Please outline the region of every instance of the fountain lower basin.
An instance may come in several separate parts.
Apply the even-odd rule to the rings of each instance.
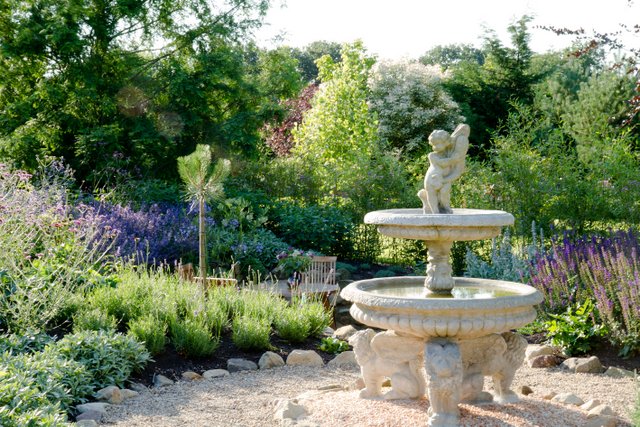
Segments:
[[[340,293],[343,298],[354,303],[349,311],[354,319],[369,326],[395,331],[404,334],[422,338],[440,337],[444,338],[471,339],[494,333],[500,333],[521,327],[535,320],[536,312],[534,306],[542,301],[542,295],[533,287],[519,283],[486,279],[454,278],[455,285],[451,295],[428,294],[424,287],[425,277],[416,276],[373,279],[358,281],[350,284]]]

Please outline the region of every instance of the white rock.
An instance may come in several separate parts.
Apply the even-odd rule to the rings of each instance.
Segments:
[[[330,327],[327,327],[322,331],[322,335],[330,337],[334,335],[335,331],[334,329]]]
[[[245,359],[237,358],[232,358],[227,360],[227,369],[230,373],[234,372],[243,371],[250,371],[258,369],[258,365],[254,362]]]
[[[616,427],[618,421],[616,417],[608,416],[602,415],[604,416],[599,416],[592,418],[588,420],[584,427]]]
[[[579,406],[584,404],[584,401],[573,393],[560,393],[556,395],[550,400],[556,402],[571,405]]]
[[[181,374],[182,378],[187,381],[191,381],[200,380],[204,378],[199,374],[195,372],[191,371],[186,371]]]
[[[230,375],[229,371],[228,371],[224,369],[211,369],[213,370],[208,370],[202,373],[203,378],[208,380],[216,378],[224,377]]]
[[[121,390],[116,386],[108,386],[98,391],[95,395],[96,399],[100,401],[105,401],[111,404],[117,404],[121,403],[124,399],[121,393]]]
[[[347,325],[339,328],[334,332],[333,337],[341,340],[348,341],[348,340],[351,336],[357,332],[357,330],[351,325]]]
[[[585,358],[570,358],[565,360],[560,366],[573,372],[580,373],[602,373],[604,369],[599,359],[595,356]]]
[[[303,366],[323,366],[324,363],[321,357],[315,351],[311,350],[293,350],[288,356],[286,362],[287,365],[292,366],[302,365]]]
[[[98,425],[98,423],[94,420],[90,419],[86,419],[84,420],[76,421],[75,426],[78,427],[97,427]]]
[[[155,375],[153,381],[156,388],[162,387],[174,384],[174,381],[170,379],[163,375]]]
[[[328,366],[336,367],[347,366],[352,366],[357,367],[358,365],[355,357],[355,353],[352,351],[344,351],[336,356],[335,358],[328,362]]]
[[[601,404],[589,410],[588,413],[587,418],[593,418],[595,417],[604,415],[605,416],[615,416],[617,415],[610,406],[609,406],[605,404]]]
[[[276,353],[270,351],[266,351],[261,357],[258,363],[259,369],[270,369],[276,367],[280,367],[286,365],[282,357]]]
[[[106,414],[106,409],[111,406],[109,403],[99,402],[91,402],[89,403],[81,404],[76,406],[76,410],[81,414],[89,411],[94,411],[99,413]]]
[[[149,390],[148,389],[144,384],[134,382],[130,384],[130,386],[131,390],[141,393]]]
[[[625,377],[634,378],[636,374],[632,371],[619,368],[615,367],[610,367],[604,372],[604,376],[605,375],[612,378],[627,378]]]
[[[535,344],[529,344],[525,352],[525,357],[527,361],[535,357],[545,355],[555,355],[559,353],[558,348],[547,345]]]
[[[601,404],[601,401],[597,399],[591,399],[587,401],[587,402],[580,406],[580,408],[587,412]]]
[[[293,419],[297,419],[307,414],[306,409],[301,405],[294,401],[286,399],[280,400],[277,405],[275,410],[274,419],[278,420]]]

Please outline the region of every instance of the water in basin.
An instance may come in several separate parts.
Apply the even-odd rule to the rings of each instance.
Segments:
[[[404,284],[401,283],[397,284],[382,284],[378,286],[366,289],[367,292],[378,295],[382,295],[391,297],[408,298],[445,299],[485,299],[521,295],[521,293],[512,290],[495,287],[485,286],[472,286],[466,285],[453,288],[451,295],[445,294],[446,295],[431,293],[427,295],[425,287],[421,284],[411,283]]]

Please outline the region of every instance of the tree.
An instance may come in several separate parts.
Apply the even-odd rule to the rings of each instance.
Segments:
[[[268,0],[199,1],[123,0],[96,1],[78,0],[62,2],[51,0],[4,0],[0,17],[0,122],[0,154],[18,166],[34,169],[36,155],[51,155],[64,158],[76,171],[79,179],[91,187],[103,185],[105,180],[128,173],[139,176],[175,177],[175,157],[193,150],[196,144],[211,140],[208,132],[221,133],[231,129],[231,142],[246,142],[248,138],[237,138],[238,134],[252,133],[254,145],[260,125],[250,93],[254,89],[246,80],[242,61],[236,61],[239,44],[247,32],[258,25],[268,6]],[[205,95],[180,97],[200,90]]]
[[[223,183],[230,171],[230,160],[220,159],[212,166],[212,156],[210,146],[206,145],[198,145],[192,154],[177,158],[178,172],[185,186],[185,192],[188,199],[198,203],[199,213],[199,273],[204,285],[207,274],[206,245],[205,212],[206,202],[219,198],[223,193]]]
[[[297,48],[292,49],[292,55],[298,59],[300,71],[304,80],[311,83],[316,81],[318,78],[319,70],[316,61],[325,55],[329,55],[334,62],[340,62],[341,48],[340,43],[323,41],[315,41],[301,49]]]
[[[431,49],[419,58],[419,62],[425,65],[439,65],[443,70],[447,70],[452,67],[464,62],[474,63],[478,65],[483,65],[485,61],[485,55],[483,51],[467,44],[454,44],[445,46],[439,45]]]
[[[442,80],[443,76],[438,67],[412,62],[382,62],[375,65],[370,81],[371,90],[370,99],[370,109],[377,114],[379,124],[378,133],[387,149],[401,150],[402,154],[414,158],[426,152],[428,135],[433,129],[453,129],[463,118],[459,113],[459,107],[444,90]]]

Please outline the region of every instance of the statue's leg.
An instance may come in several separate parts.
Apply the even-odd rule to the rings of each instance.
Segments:
[[[459,413],[458,405],[460,401],[463,379],[463,371],[461,355],[458,345],[455,341],[443,339],[428,340],[425,346],[425,365],[428,378],[428,395],[430,403],[428,427],[450,427],[458,425]]]
[[[451,204],[450,198],[451,200],[451,182],[444,183],[440,190],[439,197],[439,207],[441,213],[452,213]]]
[[[429,187],[426,189],[427,197],[427,201],[429,208],[431,211],[431,213],[440,213],[438,208],[439,202],[439,191],[433,188],[433,187]]]

